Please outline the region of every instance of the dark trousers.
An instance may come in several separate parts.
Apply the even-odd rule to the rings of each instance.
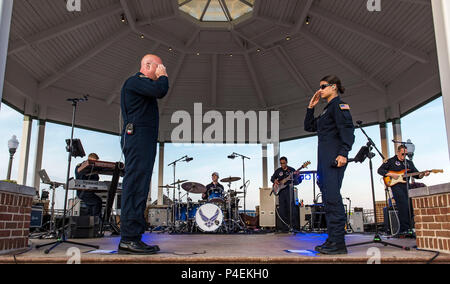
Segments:
[[[286,223],[291,225],[294,230],[299,230],[299,211],[298,206],[295,205],[294,192],[290,187],[287,187],[281,191],[278,197],[279,199],[279,207],[278,211],[280,219]],[[282,231],[289,231],[289,227],[285,224],[282,221],[280,225]],[[291,215],[290,213],[292,209],[292,225],[291,222]],[[290,205],[292,201],[292,207]],[[291,197],[290,194],[288,194],[291,193]]]
[[[318,173],[319,185],[322,195],[322,201],[323,201],[326,219],[328,235],[328,239],[332,242],[341,243],[345,243],[345,227],[347,219],[345,209],[340,191],[346,167],[338,168],[331,167],[333,161],[336,159],[337,155],[325,152],[325,155],[321,154],[321,150],[319,146],[319,162]]]
[[[121,237],[123,241],[139,241],[146,229],[146,220],[144,215],[149,191],[149,187],[156,155],[157,137],[158,129],[154,127],[135,127],[135,131],[134,135],[123,134],[121,142],[125,159],[125,175],[123,179],[123,187],[121,205]]]
[[[97,216],[101,217],[102,201],[102,199],[94,193],[92,192],[88,192],[78,191],[77,194],[78,198],[82,200],[85,205],[87,206],[89,214],[89,216]]]
[[[404,232],[409,230],[410,228],[411,230],[411,222],[409,209],[408,194],[406,187],[406,184],[398,184],[394,186],[393,185],[392,190],[393,196],[395,200],[395,206],[398,211],[399,218],[400,224],[400,232]],[[412,210],[411,213],[413,212]]]

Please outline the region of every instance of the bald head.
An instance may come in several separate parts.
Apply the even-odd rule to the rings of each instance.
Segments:
[[[144,74],[146,76],[154,80],[158,78],[155,74],[156,70],[159,65],[163,64],[161,58],[155,55],[151,54],[147,54],[142,58],[141,63],[141,68],[140,72]]]

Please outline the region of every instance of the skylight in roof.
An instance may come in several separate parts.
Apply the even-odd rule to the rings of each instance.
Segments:
[[[180,10],[187,13],[198,20],[204,22],[230,22],[244,15],[253,11],[254,1],[256,0],[178,0]]]

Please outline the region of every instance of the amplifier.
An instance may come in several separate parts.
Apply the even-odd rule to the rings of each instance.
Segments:
[[[42,227],[43,215],[44,206],[41,206],[33,205],[31,211],[30,228],[40,228]]]
[[[260,188],[260,209],[259,222],[261,227],[276,227],[276,218],[275,209],[276,199],[274,194],[270,195],[272,188]]]
[[[303,206],[305,207],[299,207],[300,221],[300,227],[302,228],[308,224],[308,223],[311,219],[311,207],[307,206]]]
[[[72,239],[83,238],[95,238],[99,237],[99,235],[101,224],[101,219],[97,216],[73,216],[69,218],[69,223],[68,238]]]
[[[353,230],[353,232],[358,233],[363,233],[364,231],[363,212],[353,212],[350,216],[349,222]]]
[[[168,213],[167,206],[163,206],[155,207],[157,206],[152,206],[148,208],[148,222],[151,227],[167,226],[167,216]],[[171,218],[171,216],[170,215],[169,218],[169,222]]]
[[[398,218],[398,211],[393,209],[392,207],[388,208],[386,206],[383,210],[384,222],[385,232],[389,234],[393,235],[399,232],[399,228],[400,226]]]

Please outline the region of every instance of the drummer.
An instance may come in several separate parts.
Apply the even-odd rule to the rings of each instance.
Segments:
[[[212,175],[212,183],[206,186],[207,192],[202,194],[202,199],[204,200],[208,200],[210,195],[213,193],[219,194],[219,195],[223,197],[224,195],[224,186],[219,183],[219,174],[216,172],[215,171]]]

